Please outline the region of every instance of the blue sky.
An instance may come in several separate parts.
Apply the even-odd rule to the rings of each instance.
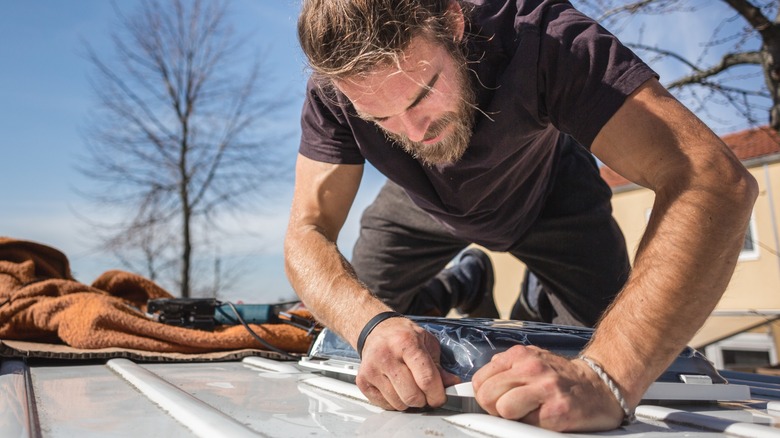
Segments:
[[[109,33],[117,21],[111,2],[103,0],[32,0],[22,1],[0,0],[0,167],[0,235],[40,242],[61,250],[69,257],[74,275],[82,282],[89,283],[102,272],[121,267],[115,259],[92,251],[87,229],[76,213],[87,211],[86,201],[74,190],[89,183],[74,169],[85,150],[82,134],[88,112],[96,103],[87,79],[91,67],[83,56],[82,40],[88,41],[101,55],[110,53]],[[295,34],[298,0],[231,0],[230,5],[238,32],[251,34],[251,44],[268,50],[269,88],[288,91],[292,104],[280,111],[277,118],[281,129],[291,133],[281,148],[292,164],[296,155],[299,132],[299,115],[306,75]],[[220,250],[222,254],[235,254],[245,259],[243,279],[221,298],[263,303],[294,296],[283,272],[282,244],[292,192],[292,184],[287,184],[265,205],[252,210],[239,222]],[[702,48],[694,35],[709,35],[699,31],[718,11],[705,11],[688,17],[663,17],[663,28],[648,27],[644,31],[644,42],[670,40],[694,53]],[[357,219],[364,206],[370,202],[384,179],[374,171],[368,168],[361,190],[339,241],[342,250],[348,257],[357,234]],[[655,66],[665,80],[677,76],[673,67]],[[118,2],[123,11],[130,12],[137,2]]]
[[[96,103],[88,82],[90,67],[83,55],[82,40],[88,41],[100,54],[110,54],[109,34],[118,21],[110,2],[103,0],[60,1],[56,0],[0,1],[0,157],[0,235],[39,242],[59,249],[69,257],[75,278],[89,284],[102,272],[121,267],[116,259],[93,252],[88,230],[75,213],[95,210],[74,190],[90,183],[74,168],[85,152],[84,131],[87,113]],[[299,115],[306,75],[295,35],[295,22],[299,6],[297,0],[232,0],[230,6],[238,33],[251,35],[251,44],[267,51],[269,72],[274,90],[289,90],[290,103],[277,117],[281,129],[292,133],[281,147],[292,164],[297,150],[299,131]],[[281,248],[293,187],[288,183],[268,204],[248,213],[220,250],[222,254],[236,253],[243,257],[243,279],[224,298],[258,302],[294,297],[284,275]],[[354,210],[359,213],[380,187],[382,178],[369,170]],[[343,251],[349,255],[356,235],[356,213],[352,213],[340,239]],[[118,2],[120,9],[129,13],[136,2]]]

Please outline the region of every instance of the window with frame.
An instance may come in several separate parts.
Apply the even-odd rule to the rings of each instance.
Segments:
[[[702,349],[705,355],[717,369],[725,369],[739,371],[755,372],[756,368],[773,365],[777,363],[778,356],[773,335],[768,331],[744,332],[723,340],[706,346]]]
[[[758,240],[756,234],[756,229],[754,217],[751,215],[750,221],[748,225],[742,249],[740,253],[739,260],[755,260],[759,258],[759,253]]]

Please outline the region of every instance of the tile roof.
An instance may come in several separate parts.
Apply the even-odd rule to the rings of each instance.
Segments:
[[[761,127],[746,130],[726,135],[722,137],[723,141],[733,150],[740,160],[747,160],[773,154],[780,153],[780,134],[768,127]]]
[[[768,127],[764,126],[765,127],[753,128],[725,135],[720,138],[731,148],[740,160],[745,161],[775,154],[780,154],[780,134]],[[612,189],[630,185],[632,183],[605,165],[602,165],[600,171],[602,177]]]

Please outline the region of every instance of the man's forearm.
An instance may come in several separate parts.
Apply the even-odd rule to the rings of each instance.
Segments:
[[[683,190],[658,191],[651,219],[637,254],[631,276],[626,286],[599,324],[593,340],[585,353],[595,358],[622,388],[630,404],[636,405],[647,388],[681,351],[704,322],[721,297],[731,278],[743,241],[751,209],[757,193],[755,182],[745,170],[735,167],[724,175],[711,169],[708,177],[716,191],[703,184]],[[731,176],[728,183],[712,180]]]
[[[335,243],[331,241],[313,228],[297,231],[289,231],[285,244],[285,265],[287,274],[295,291],[320,322],[336,332],[354,346],[358,335],[366,321],[379,312],[390,310],[387,306],[373,296],[359,281],[347,260],[340,253]]]

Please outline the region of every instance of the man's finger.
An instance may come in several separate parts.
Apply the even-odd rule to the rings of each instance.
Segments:
[[[545,399],[545,395],[539,386],[519,386],[510,389],[499,396],[492,407],[496,411],[496,415],[506,419],[517,420],[521,419],[528,424],[532,424],[533,417],[528,414],[536,413],[535,417],[538,422],[538,413],[542,404]]]
[[[379,394],[377,403],[369,397],[370,402],[378,405],[384,409],[390,410],[403,411],[411,407],[403,401],[396,388],[387,376],[381,376],[373,385],[377,390]]]
[[[400,402],[404,407],[398,410],[404,410],[409,407],[423,407],[427,405],[426,395],[417,383],[417,379],[409,368],[404,363],[400,363],[386,376],[391,387],[387,390],[392,390],[397,396]]]
[[[387,402],[379,389],[372,385],[368,384],[358,385],[358,386],[362,393],[366,396],[370,403],[379,407],[386,410],[395,410],[391,404]]]
[[[505,372],[513,368],[520,367],[530,357],[535,353],[527,347],[519,345],[513,347],[506,351],[493,356],[490,361],[477,371],[473,377],[472,381],[474,386],[474,390],[478,392],[485,381],[492,378],[497,375]],[[536,370],[528,370],[532,372]]]
[[[444,370],[440,364],[437,364],[437,368],[441,377],[444,388],[458,384],[462,382],[461,378],[456,375]]]
[[[478,404],[491,414],[503,416],[500,412],[498,405],[500,400],[507,394],[522,394],[522,391],[529,391],[526,387],[528,383],[523,375],[517,373],[512,370],[507,370],[494,374],[486,379],[483,378],[479,387],[475,387],[475,396]],[[527,401],[531,406],[527,408],[523,406],[518,407],[518,411],[523,415],[513,417],[513,419],[520,418],[539,406],[541,400],[538,395],[531,393],[528,395],[534,395],[533,399],[525,400],[521,398],[518,403],[524,405]]]
[[[446,402],[446,396],[444,392],[444,386],[438,367],[430,353],[424,349],[417,349],[408,356],[404,358],[414,382],[424,396],[424,404],[416,407],[421,407],[426,404],[433,407],[438,407],[442,405]]]

